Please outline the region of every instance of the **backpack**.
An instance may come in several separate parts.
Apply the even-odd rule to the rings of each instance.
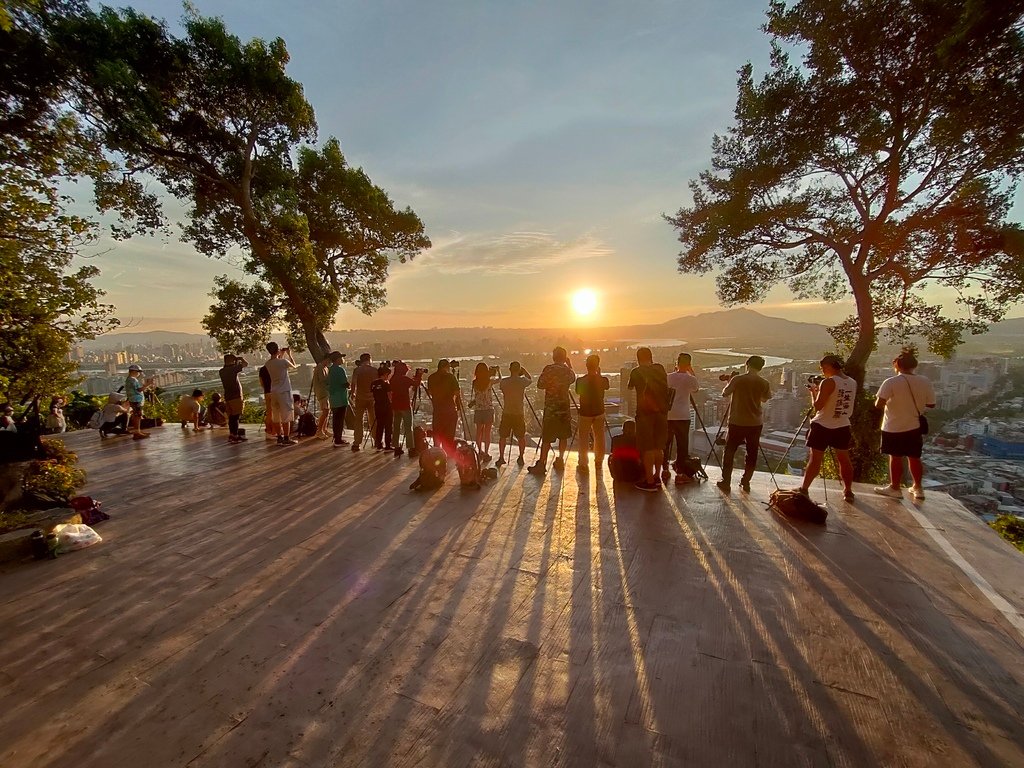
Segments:
[[[305,413],[298,419],[298,427],[297,434],[301,437],[311,437],[317,434],[317,421],[315,416],[310,413]]]
[[[447,472],[447,457],[443,449],[435,447],[420,448],[419,459],[420,472],[417,477],[410,486],[410,490],[433,490],[442,486]],[[417,440],[417,445],[421,444]]]
[[[660,371],[660,375],[655,374],[643,376],[643,388],[638,393],[638,401],[637,410],[648,413],[669,413],[676,392],[669,387],[664,369],[660,364],[653,364],[650,368]]]
[[[807,496],[795,490],[776,490],[771,493],[768,506],[782,516],[793,519],[824,524],[827,517],[827,510],[813,501]]]
[[[480,472],[479,457],[474,447],[465,441],[456,440],[456,466],[460,480],[460,485],[464,488],[480,489]]]
[[[690,477],[692,480],[699,481],[707,480],[708,476],[702,464],[700,457],[691,455],[679,460],[679,464],[680,472]]]

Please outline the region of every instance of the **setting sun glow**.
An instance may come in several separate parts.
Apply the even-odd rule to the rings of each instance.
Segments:
[[[598,306],[598,295],[594,290],[587,288],[581,288],[572,294],[571,301],[572,307],[575,314],[581,317],[589,317],[595,312]]]

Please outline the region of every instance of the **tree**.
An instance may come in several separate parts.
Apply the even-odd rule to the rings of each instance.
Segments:
[[[882,329],[897,341],[919,333],[934,352],[949,356],[966,331],[979,332],[1003,315],[1024,289],[1024,231],[1006,218],[1024,163],[1024,49],[1022,0],[995,3],[976,0],[800,0],[794,3],[771,2],[764,30],[773,38],[769,72],[757,82],[749,63],[740,70],[734,126],[713,140],[712,168],[690,184],[694,203],[668,218],[684,246],[677,261],[681,273],[705,273],[718,268],[718,296],[724,305],[758,302],[775,283],[785,283],[799,297],[836,301],[852,295],[857,314],[830,330],[839,345],[847,351],[850,370],[862,385],[865,366]],[[952,290],[962,311],[953,317],[926,290],[939,286]],[[791,63],[790,53],[802,52],[802,63]]]
[[[61,184],[89,176],[96,182],[102,206],[124,207],[121,191],[131,189],[110,176],[111,166],[104,160],[94,137],[65,108],[66,71],[60,58],[53,56],[47,25],[50,19],[80,7],[74,2],[5,2],[0,20],[0,182],[0,396],[24,401],[40,394],[65,391],[78,380],[76,366],[67,360],[72,345],[82,339],[91,338],[117,325],[110,306],[101,303],[102,293],[89,282],[99,273],[94,265],[72,266],[82,247],[95,237],[95,223],[67,212],[68,198],[60,193]],[[139,221],[147,218],[144,206],[135,209]]]
[[[172,194],[192,204],[184,235],[202,254],[221,258],[241,252],[243,269],[256,280],[247,284],[221,278],[214,295],[219,299],[204,323],[223,343],[259,340],[275,322],[285,322],[294,346],[307,345],[317,360],[328,350],[323,333],[344,299],[372,309],[384,297],[375,288],[387,273],[379,258],[390,249],[405,259],[429,244],[419,223],[419,247],[390,239],[388,220],[310,218],[309,211],[333,217],[354,213],[337,196],[345,191],[357,203],[359,190],[348,182],[338,189],[321,187],[318,174],[303,181],[301,162],[317,154],[303,145],[316,137],[315,117],[300,85],[285,74],[289,54],[282,39],[242,41],[228,33],[222,21],[186,13],[183,38],[172,37],[162,23],[131,10],[78,13],[63,26],[58,40],[74,64],[76,105],[108,149],[122,158],[126,178],[153,174]],[[273,312],[252,313],[241,337],[230,330],[229,303],[246,293]],[[351,250],[359,223],[373,236],[365,244],[377,246],[364,251]],[[326,163],[339,159],[344,172],[344,159],[330,142],[320,157]]]

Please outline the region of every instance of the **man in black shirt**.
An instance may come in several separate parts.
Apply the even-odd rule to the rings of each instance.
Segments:
[[[663,366],[654,362],[651,350],[646,347],[639,347],[636,353],[638,366],[629,373],[628,388],[637,390],[637,412],[636,416],[637,442],[643,461],[645,479],[635,484],[639,490],[656,491],[662,489],[659,473],[664,457],[664,450],[668,433],[668,414],[671,404],[666,372]]]
[[[579,398],[579,419],[577,435],[578,464],[577,471],[585,474],[588,470],[588,460],[587,455],[590,438],[593,433],[595,462],[597,470],[602,469],[605,452],[605,393],[610,387],[608,378],[600,374],[600,357],[594,353],[586,359],[587,373],[576,381],[575,387]]]
[[[219,371],[219,375],[224,391],[229,430],[229,443],[244,442],[247,438],[239,432],[239,422],[243,407],[243,395],[239,378],[241,372],[248,364],[245,359],[229,353],[224,355],[224,365]]]
[[[443,448],[449,456],[455,456],[455,437],[457,429],[459,409],[461,405],[461,396],[458,379],[452,374],[449,361],[442,358],[438,363],[437,370],[428,377],[426,385],[433,411],[432,426],[435,446]]]

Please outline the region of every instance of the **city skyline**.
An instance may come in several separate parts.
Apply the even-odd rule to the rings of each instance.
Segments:
[[[575,2],[531,9],[446,2],[429,5],[310,2],[297,13],[283,13],[274,2],[199,2],[199,13],[223,17],[229,29],[243,39],[283,37],[291,55],[288,74],[301,83],[318,116],[320,143],[336,135],[350,163],[363,168],[402,207],[410,205],[423,220],[434,247],[410,263],[391,265],[388,305],[371,317],[343,306],[332,328],[400,329],[412,327],[580,327],[661,322],[677,316],[719,309],[712,276],[678,275],[676,233],[662,218],[690,201],[686,183],[710,164],[711,138],[729,127],[736,96],[736,70],[749,60],[758,72],[765,69],[770,44],[759,28],[767,5],[759,0],[671,4],[655,0],[600,8]],[[244,276],[231,262],[207,259],[173,236],[116,242],[104,237],[88,254],[103,274],[96,280],[127,329],[200,332],[214,275]],[[852,302],[797,301],[781,286],[753,309],[793,320],[835,323],[852,313]],[[135,8],[162,18],[177,31],[182,7],[164,0],[142,0]],[[574,312],[573,298],[581,288],[594,291],[590,313]],[[164,202],[172,224],[184,219],[185,207],[165,195]],[[1024,219],[1020,193],[1010,217]]]

